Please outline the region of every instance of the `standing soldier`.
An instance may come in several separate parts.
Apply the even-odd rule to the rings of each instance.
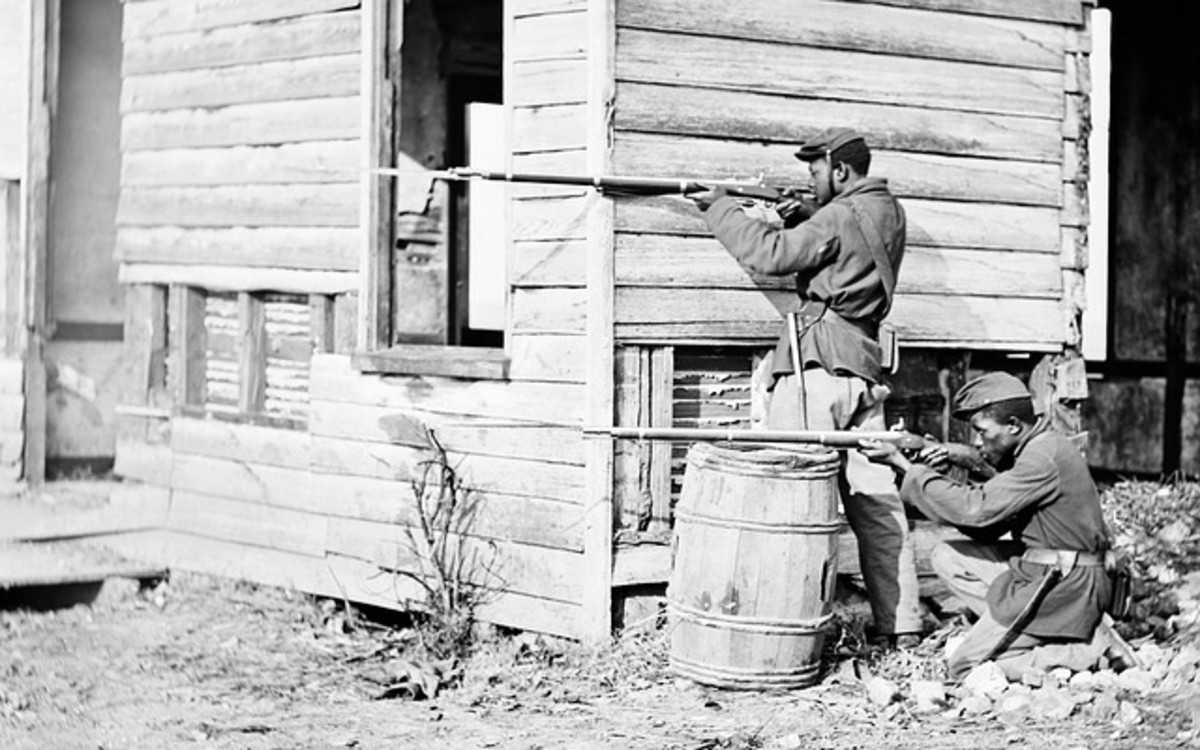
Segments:
[[[898,272],[905,248],[905,214],[883,179],[868,177],[871,153],[861,134],[839,127],[802,144],[795,157],[808,164],[818,208],[801,212],[797,226],[781,226],[749,216],[720,187],[692,195],[714,235],[744,268],[771,275],[795,275],[798,299],[794,310],[785,314],[786,325],[774,352],[767,390],[771,393],[766,425],[771,429],[840,430],[848,429],[885,430],[884,402],[890,392],[885,380],[884,356],[890,353],[891,341],[880,342],[881,323],[890,310]],[[914,554],[906,516],[889,470],[852,451],[847,454],[843,482],[843,506],[859,546],[860,562],[875,623],[875,641],[881,645],[912,647],[918,642],[921,628]]]

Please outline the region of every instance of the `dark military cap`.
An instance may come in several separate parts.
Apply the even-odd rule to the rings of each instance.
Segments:
[[[841,127],[829,129],[802,143],[799,150],[795,152],[796,158],[802,161],[809,162],[825,157],[843,147],[859,141],[861,149],[867,149],[864,137],[853,129]]]
[[[1031,399],[1031,394],[1020,380],[1013,375],[1003,372],[991,372],[973,379],[965,384],[956,394],[953,403],[953,417],[960,419],[966,419],[979,410],[999,402],[1021,399]]]

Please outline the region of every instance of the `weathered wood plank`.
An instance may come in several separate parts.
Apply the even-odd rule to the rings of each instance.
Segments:
[[[271,290],[280,292],[338,294],[357,291],[359,274],[336,271],[317,271],[237,266],[183,265],[171,265],[156,263],[121,264],[119,272],[120,282],[130,284],[190,284],[216,291],[250,291]]]
[[[508,337],[511,354],[510,378],[515,381],[536,381],[584,383],[584,362],[587,345],[586,337],[579,335],[542,335],[513,333]]]
[[[511,458],[471,455],[447,452],[449,463],[467,488],[500,495],[542,498],[570,504],[582,504],[583,479],[581,470],[575,466]],[[356,440],[314,434],[312,438],[312,467],[315,472],[339,475],[351,475],[403,481],[407,492],[407,481],[418,473],[431,456],[428,449],[385,443],[366,443]]]
[[[126,76],[238,65],[352,53],[359,51],[361,44],[360,13],[337,13],[328,15],[300,17],[271,23],[258,23],[224,27],[201,31],[189,31],[128,39],[124,45],[122,67]]]
[[[547,548],[582,551],[582,506],[537,497],[506,495],[468,485],[464,497],[460,498],[465,512],[469,509],[469,520],[464,520],[457,530],[478,538]],[[409,480],[386,479],[349,475],[317,473],[311,479],[314,496],[324,498],[328,516],[390,524],[396,527],[397,537],[403,539],[406,532],[402,527],[419,528],[420,521],[415,490]],[[426,488],[425,504],[427,508],[438,501],[441,487],[431,483]],[[437,478],[438,473],[435,467],[431,478]]]
[[[617,98],[621,103],[613,122],[616,129],[673,134],[795,143],[833,126],[856,127],[872,144],[881,149],[955,155],[980,156],[1057,163],[1062,159],[1062,131],[1059,120],[893,106],[849,101],[822,101],[736,91],[699,90],[690,87],[618,82]]]
[[[511,55],[514,62],[546,59],[582,57],[586,51],[587,35],[586,12],[565,12],[514,17],[512,38],[506,41],[506,47],[511,48]]]
[[[586,142],[586,108],[584,104],[568,103],[531,107],[519,106],[512,109],[512,153],[577,149],[582,148]]]
[[[226,488],[215,484],[209,486],[205,492],[173,490],[167,521],[167,529],[239,543],[315,556],[323,555],[325,551],[327,518],[323,515],[255,502],[248,502],[221,496]]]
[[[472,575],[480,584],[567,602],[579,602],[581,598],[581,583],[576,573],[580,560],[579,553],[511,543],[486,543],[480,540],[468,539],[464,546],[469,557],[475,557],[480,567],[465,572]],[[390,570],[419,571],[420,559],[400,528],[392,524],[353,519],[330,518],[329,524],[328,552],[364,560]]]
[[[1050,253],[1059,253],[1059,210],[1050,208],[1014,206],[908,199],[901,202],[907,213],[907,242],[915,246],[1016,250]],[[616,227],[620,232],[694,235],[707,236],[711,235],[692,202],[678,197],[617,200]]]
[[[1002,251],[927,248],[916,246],[908,248],[898,275],[897,293],[920,294],[1001,296],[1058,299],[1061,293],[1060,258],[1052,254]],[[791,276],[775,277],[751,274],[741,268],[716,239],[618,234],[616,245],[616,282],[618,286],[660,287],[794,289],[795,282]]]
[[[256,185],[128,188],[122,189],[116,222],[123,226],[229,227],[285,226],[358,227],[358,186],[352,182],[326,185]]]
[[[124,7],[123,39],[128,40],[138,37],[154,37],[159,35],[291,18],[313,14],[351,9],[359,6],[361,0],[257,0],[251,4],[237,0],[193,0],[189,2],[173,2],[169,0],[157,0],[152,2],[126,3]]]
[[[511,297],[511,332],[571,334],[584,332],[587,318],[586,294],[584,289],[518,289],[513,290]]]
[[[238,293],[237,306],[238,310],[236,358],[237,363],[238,411],[243,414],[259,414],[263,412],[266,396],[267,338],[265,301],[260,293],[243,291]]]
[[[358,95],[360,83],[360,63],[358,53],[329,56],[145,75],[127,76],[123,79],[120,106],[123,113],[191,108],[227,106],[237,104]]]
[[[315,183],[354,182],[358,177],[359,142],[351,140],[336,140],[298,143],[270,146],[194,149],[171,149],[127,152],[122,157],[121,183],[124,188],[155,186]]]
[[[973,14],[1021,19],[1032,19],[1059,23],[1076,24],[1082,23],[1082,9],[1085,0],[842,0],[842,2],[860,2],[866,4],[874,3],[909,8],[920,8],[946,12]]]
[[[523,107],[552,104],[581,103],[586,100],[586,59],[556,59],[518,62],[513,65],[513,73],[510,88],[511,96],[508,103],[515,107]]]
[[[57,508],[48,504],[10,504],[5,510],[5,522],[0,528],[0,540],[43,540],[93,536],[162,528],[166,521],[169,491],[164,488],[136,485],[114,487],[104,503],[91,507]]]
[[[158,112],[137,112],[123,115],[121,141],[123,152],[152,149],[278,144],[302,141],[351,139],[359,137],[360,122],[359,97],[352,96],[254,104],[244,104],[214,109],[189,109]]]
[[[573,196],[564,198],[526,199],[513,201],[511,212],[512,227],[510,231],[513,241],[532,240],[586,239],[586,224],[589,196]]]
[[[518,287],[583,287],[586,283],[585,265],[587,244],[583,241],[515,242],[509,260],[511,285]]]
[[[778,334],[781,311],[792,303],[793,291],[767,292],[705,289],[617,288],[617,336],[625,340],[669,341],[683,339],[741,339],[770,341]],[[913,346],[1003,348],[1043,350],[1061,346],[1063,334],[1058,300],[926,295],[899,295],[889,319],[895,324],[903,341]]]
[[[286,508],[313,513],[327,513],[328,499],[314,496],[310,482],[311,474],[308,470],[175,452],[171,483],[172,489],[197,493],[218,494],[228,499]]]
[[[413,410],[312,399],[310,403],[309,430],[315,435],[353,439],[373,443],[389,443],[417,445],[427,429],[432,429],[443,446],[452,453],[537,460],[560,464],[583,465],[583,440],[581,431],[577,428],[533,424],[517,425],[480,417],[436,415]]]
[[[175,226],[147,227],[118,227],[114,258],[124,263],[144,263],[182,265],[194,264],[354,272],[358,271],[358,229],[347,228],[311,227],[302,228],[276,227],[187,228]]]
[[[152,444],[138,439],[118,437],[115,446],[114,474],[128,480],[135,480],[154,486],[166,488],[170,486],[172,468],[174,458],[171,447],[165,444]]]
[[[617,25],[621,27],[675,31],[741,39],[750,39],[896,55],[986,63],[1060,71],[1063,66],[1064,35],[1060,27],[1035,22],[970,16],[917,9],[890,8],[865,3],[827,2],[797,2],[779,3],[768,0],[747,0],[734,4],[718,0],[627,0],[618,5]]]
[[[1027,205],[1059,206],[1061,199],[1061,170],[1057,164],[893,151],[872,148],[871,175],[888,178],[890,189],[898,196],[962,201]],[[771,185],[805,185],[809,178],[806,166],[795,159],[796,144],[766,144],[698,137],[682,137],[644,133],[620,132],[615,135],[613,151],[614,170],[617,174],[736,179],[741,180],[760,178]]]
[[[622,81],[682,85],[702,89],[728,89],[806,98],[854,101],[1059,119],[1062,115],[1064,90],[1062,72],[905,57],[695,35],[627,29],[619,32],[617,78]]]
[[[515,17],[519,17],[549,13],[558,13],[576,11],[582,11],[586,8],[587,0],[510,0],[511,12]]]
[[[481,417],[524,423],[580,424],[582,420],[582,390],[574,384],[473,381],[433,376],[405,377],[387,377],[363,375],[354,369],[347,358],[336,355],[313,356],[311,365],[310,388],[312,398],[402,409],[410,408],[432,413]]]

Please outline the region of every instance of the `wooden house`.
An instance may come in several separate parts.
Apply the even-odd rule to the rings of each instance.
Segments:
[[[0,11],[22,19],[24,53],[4,43],[0,98],[25,99],[20,118],[0,111],[0,175],[7,181],[9,283],[44,302],[16,309],[9,293],[0,423],[5,467],[35,479],[54,448],[39,425],[72,422],[45,394],[59,387],[90,394],[109,433],[123,500],[162,518],[161,527],[111,539],[114,545],[179,568],[217,573],[375,605],[401,608],[421,590],[399,572],[420,568],[404,529],[416,521],[412,486],[430,457],[430,430],[480,507],[468,537],[492,562],[496,589],[479,614],[497,624],[581,638],[604,638],[628,592],[661,590],[669,571],[671,508],[681,472],[681,449],[584,436],[585,426],[739,426],[750,421],[749,371],[776,335],[789,283],[746,275],[712,238],[689,200],[616,197],[581,187],[513,186],[496,203],[473,188],[431,179],[423,171],[458,165],[488,146],[509,171],[806,180],[792,154],[797,141],[834,124],[858,127],[874,147],[873,173],[887,177],[909,213],[909,244],[893,315],[903,348],[894,414],[935,432],[947,432],[946,394],[974,367],[1023,356],[1051,402],[1080,397],[1077,362],[1087,249],[1088,3],[1080,0],[745,0],[75,0],[0,0]],[[58,302],[46,295],[47,280],[78,247],[49,220],[68,181],[88,178],[53,157],[66,96],[101,96],[81,82],[87,28],[116,24],[99,58],[117,61],[113,127],[98,126],[117,180],[107,249],[123,300],[119,364],[106,378],[68,378],[43,348]],[[487,286],[501,291],[502,314],[477,314],[467,292]],[[492,224],[472,225],[486,203],[501,208]],[[405,174],[392,178],[369,171],[394,165]]]

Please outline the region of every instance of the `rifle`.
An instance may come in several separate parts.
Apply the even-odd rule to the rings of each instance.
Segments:
[[[381,175],[398,176],[422,176],[426,178],[456,181],[478,180],[590,187],[615,195],[638,196],[671,195],[687,195],[714,188],[722,188],[731,196],[773,203],[778,203],[795,197],[791,192],[764,184],[761,179],[756,181],[736,180],[715,180],[684,178],[674,179],[632,176],[604,176],[522,173],[491,171],[466,167],[454,167],[443,170],[407,171],[389,168],[379,168],[370,170]]]
[[[926,447],[940,445],[912,433],[898,430],[872,431],[828,430],[824,431],[800,430],[766,430],[690,428],[621,427],[584,427],[584,436],[593,437],[607,436],[618,439],[643,440],[656,440],[672,442],[694,442],[699,441],[764,444],[814,444],[839,449],[858,449],[861,440],[870,440],[893,443],[904,452],[917,452]]]

